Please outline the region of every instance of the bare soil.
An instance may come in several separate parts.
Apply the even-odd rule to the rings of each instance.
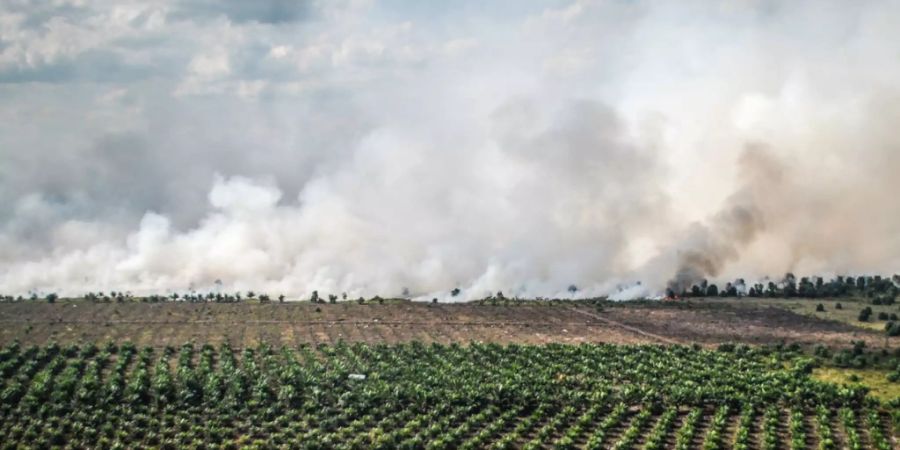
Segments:
[[[180,345],[190,341],[215,344],[226,341],[237,347],[254,346],[261,342],[277,345],[287,345],[347,342],[392,343],[414,341],[448,343],[488,342],[529,344],[599,342],[623,344],[667,343],[714,345],[725,342],[825,344],[832,346],[846,346],[853,340],[865,340],[874,346],[885,345],[881,334],[844,324],[801,315],[769,306],[754,307],[751,303],[624,303],[598,310],[584,303],[528,303],[519,305],[394,303],[359,305],[355,303],[319,304],[289,302],[284,304],[150,303],[93,303],[85,301],[64,301],[54,304],[25,302],[0,304],[0,345],[17,340],[23,344],[129,341],[142,346]]]

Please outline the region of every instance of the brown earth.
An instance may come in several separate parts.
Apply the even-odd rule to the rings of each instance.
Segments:
[[[340,340],[389,343],[410,341],[437,342],[559,343],[601,342],[625,344],[656,343],[698,343],[710,346],[724,342],[825,344],[831,346],[846,346],[853,340],[865,340],[872,346],[881,347],[886,340],[879,334],[848,325],[795,314],[778,308],[754,306],[750,303],[628,303],[608,305],[601,311],[585,303],[530,303],[510,305],[400,303],[359,305],[354,303],[323,304],[297,303],[272,304],[160,303],[136,303],[106,304],[81,301],[64,301],[54,304],[22,302],[0,304],[0,345],[17,340],[24,344],[130,341],[139,345],[157,346],[178,345],[191,341],[216,344],[226,340],[236,347],[253,346],[263,341],[273,344],[332,343]]]

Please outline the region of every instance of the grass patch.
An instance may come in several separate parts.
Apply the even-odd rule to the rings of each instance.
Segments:
[[[879,312],[900,314],[900,307],[896,305],[873,305],[864,301],[849,299],[836,300],[805,299],[801,300],[784,300],[784,307],[796,313],[828,320],[833,320],[864,328],[883,332],[886,321],[877,319]],[[858,321],[859,311],[866,307],[871,307],[873,312],[868,322]],[[820,303],[825,307],[825,312],[817,312],[815,306]],[[835,309],[838,303],[842,303],[843,309]],[[773,301],[775,307],[778,301]]]
[[[860,384],[870,389],[871,394],[881,400],[886,401],[900,397],[900,383],[896,383],[890,382],[887,378],[888,371],[884,370],[870,369],[821,368],[817,368],[812,372],[812,377],[818,380],[836,384]],[[858,381],[850,381],[855,376]]]

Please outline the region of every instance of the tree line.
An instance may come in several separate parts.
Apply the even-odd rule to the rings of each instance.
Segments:
[[[793,273],[787,273],[781,281],[770,280],[748,284],[743,278],[725,284],[721,289],[714,283],[703,280],[677,292],[673,287],[666,290],[666,297],[722,297],[787,298],[799,297],[804,298],[826,298],[859,297],[868,298],[875,304],[893,304],[900,292],[900,274],[887,277],[879,275],[869,276],[837,276],[827,280],[819,276],[797,278]]]
[[[877,275],[849,276],[839,275],[827,280],[820,276],[806,276],[798,278],[792,273],[788,273],[779,281],[769,279],[749,284],[742,278],[726,283],[721,287],[704,279],[685,288],[668,287],[665,293],[667,298],[738,297],[763,298],[841,298],[845,297],[866,298],[874,304],[893,305],[900,294],[900,275],[885,276]],[[285,295],[272,296],[254,291],[229,293],[216,292],[200,293],[196,292],[138,296],[126,291],[111,291],[107,292],[87,292],[81,298],[98,303],[148,302],[152,303],[175,302],[200,303],[238,303],[248,300],[264,303],[286,301]],[[27,296],[0,295],[0,302],[44,301],[54,304],[60,297],[54,293],[42,294],[32,293]],[[313,303],[336,303],[339,299],[348,301],[348,294],[320,296],[318,291],[314,291],[305,299]],[[502,301],[507,299],[502,292],[486,296],[482,301]],[[374,302],[383,303],[384,299],[377,295],[368,300],[362,297],[354,300],[359,303]],[[575,285],[570,285],[567,290],[573,296],[579,291]],[[450,291],[451,297],[457,297],[462,292],[458,287]],[[405,288],[401,298],[409,298],[409,291]],[[538,296],[535,300],[550,300]],[[437,303],[436,297],[432,302]]]

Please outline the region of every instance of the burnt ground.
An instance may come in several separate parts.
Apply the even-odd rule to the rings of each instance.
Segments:
[[[82,301],[67,301],[54,304],[24,302],[0,304],[0,345],[17,340],[24,344],[130,341],[138,345],[157,346],[178,345],[191,341],[216,344],[227,340],[235,347],[252,346],[264,341],[274,345],[334,343],[340,340],[389,343],[413,341],[448,343],[486,342],[538,344],[552,342],[564,343],[601,342],[625,344],[670,343],[714,345],[725,342],[760,344],[785,342],[812,345],[847,346],[854,340],[866,340],[871,347],[882,347],[886,341],[881,334],[849,325],[796,314],[779,308],[755,306],[750,302],[734,303],[625,303],[608,305],[601,311],[585,303],[528,303],[515,305],[396,303],[383,305],[346,303],[316,305],[307,303],[238,304],[140,303],[105,304]],[[895,347],[900,341],[894,337],[888,344]]]
[[[885,334],[837,321],[820,319],[812,316],[802,315],[780,308],[767,305],[757,305],[751,300],[727,302],[705,302],[701,300],[692,302],[668,302],[656,305],[641,303],[607,308],[602,315],[615,322],[640,328],[645,332],[674,338],[682,342],[691,342],[710,345],[725,342],[739,342],[751,344],[792,343],[807,345],[845,346],[852,341],[866,341],[868,347],[900,346],[900,338],[895,337],[886,342]]]

